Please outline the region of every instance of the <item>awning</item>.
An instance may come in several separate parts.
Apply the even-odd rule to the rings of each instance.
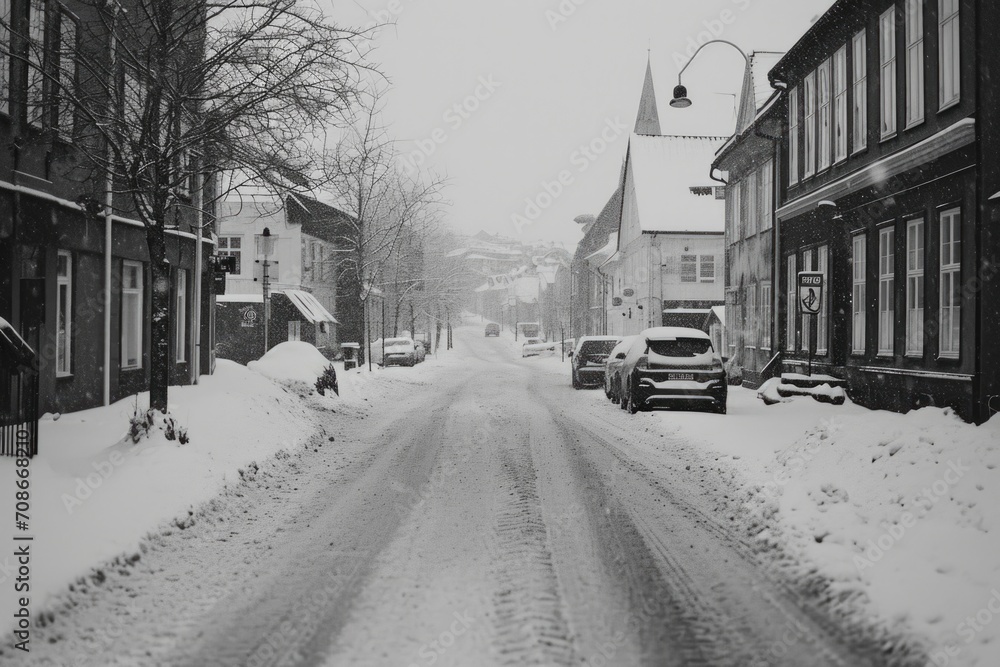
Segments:
[[[219,303],[263,303],[263,298],[262,294],[236,294],[226,293],[228,294],[216,295],[216,301]]]
[[[282,292],[297,308],[308,321],[314,324],[322,322],[327,322],[338,324],[338,322],[322,305],[312,294],[301,290],[283,290]]]

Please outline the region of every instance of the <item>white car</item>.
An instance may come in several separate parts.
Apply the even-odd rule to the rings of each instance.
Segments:
[[[376,363],[385,367],[393,365],[413,366],[417,361],[417,355],[414,341],[410,338],[387,338],[384,342],[380,339],[373,342],[371,347],[372,351],[372,360]],[[383,356],[383,346],[384,348],[384,359]]]

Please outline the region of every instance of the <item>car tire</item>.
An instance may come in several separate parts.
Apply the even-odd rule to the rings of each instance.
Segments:
[[[638,393],[635,380],[631,380],[630,386],[627,409],[629,413],[634,415],[643,409],[636,397]]]
[[[575,372],[571,373],[572,379],[572,388],[578,390],[582,388],[582,386]]]
[[[714,411],[718,414],[724,415],[727,414],[727,404],[725,400],[716,404]]]

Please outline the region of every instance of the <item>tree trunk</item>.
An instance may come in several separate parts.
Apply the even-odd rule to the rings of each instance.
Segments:
[[[163,412],[167,412],[170,370],[169,353],[170,329],[170,266],[166,260],[166,250],[162,224],[147,228],[147,242],[150,258],[150,272],[151,278],[150,301],[151,322],[150,333],[150,344],[149,407]]]

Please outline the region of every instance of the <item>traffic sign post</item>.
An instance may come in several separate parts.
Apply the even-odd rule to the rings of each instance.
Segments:
[[[812,375],[812,363],[815,350],[816,323],[819,314],[822,310],[824,293],[824,273],[817,271],[802,271],[797,274],[798,280],[798,298],[800,314],[812,317],[813,325],[810,329],[809,339],[807,343],[809,355],[808,360],[808,376]]]

